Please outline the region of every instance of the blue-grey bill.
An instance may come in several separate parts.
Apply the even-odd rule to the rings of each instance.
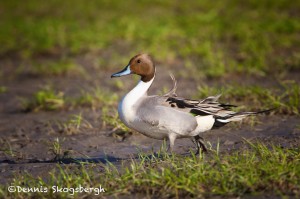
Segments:
[[[115,73],[111,75],[111,78],[115,77],[119,77],[131,74],[130,65],[129,65],[125,67],[122,71]]]

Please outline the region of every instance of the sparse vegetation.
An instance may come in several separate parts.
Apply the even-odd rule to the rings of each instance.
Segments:
[[[108,106],[115,105],[116,105],[118,98],[117,94],[106,91],[98,86],[90,91],[83,91],[81,92],[81,96],[73,100],[70,100],[74,107],[75,106],[87,106],[92,108],[93,109],[99,108],[104,105]]]
[[[290,81],[282,83],[282,88],[266,88],[259,86],[251,86],[229,85],[220,88],[205,86],[198,86],[198,93],[193,98],[198,99],[202,99],[208,96],[222,93],[223,95],[220,100],[227,103],[238,105],[242,103],[238,110],[241,110],[247,106],[247,110],[258,110],[275,108],[277,114],[299,114],[300,100],[300,85],[294,81]],[[104,107],[103,110],[104,114],[103,121],[115,126],[120,121],[114,122],[109,122],[110,119],[117,120],[117,113],[113,116],[107,116],[107,109],[117,105],[117,102],[119,98],[117,94],[106,91],[98,87],[95,88],[90,91],[82,91],[80,96],[76,98],[66,97],[63,92],[55,92],[52,88],[46,88],[36,92],[31,100],[22,100],[24,111],[55,110],[70,107],[86,106],[94,109]]]
[[[290,81],[283,84],[284,89],[285,87],[285,91],[284,93],[281,97],[285,102],[285,104],[284,104],[288,111],[293,112],[291,113],[299,114],[300,112],[300,84],[297,83],[293,81]]]
[[[33,70],[32,73],[38,75],[44,76],[59,75],[65,75],[73,73],[74,74],[83,74],[84,72],[83,68],[77,65],[77,64],[70,60],[66,59],[60,59],[62,60],[54,61],[47,61],[49,62],[44,61],[43,63],[37,63],[33,64],[32,69]]]
[[[114,130],[118,130],[119,129],[123,131],[130,131],[120,120],[118,114],[116,110],[111,110],[111,107],[107,106],[104,106],[102,109],[102,116],[103,126],[104,128],[108,126],[113,127]]]
[[[53,161],[58,161],[58,162],[66,158],[69,158],[70,152],[69,150],[63,149],[62,145],[61,144],[61,140],[58,138],[56,138],[53,142],[49,144],[49,150],[50,154],[52,154],[54,156]]]
[[[206,86],[198,87],[198,92],[194,98],[204,98],[211,95],[215,95],[221,93],[223,94],[220,101],[236,105],[241,105],[241,107],[238,107],[238,110],[255,110],[270,109],[275,108],[275,112],[279,114],[294,114],[298,115],[300,110],[300,105],[299,101],[300,95],[300,85],[294,81],[290,82],[286,82],[282,84],[282,89],[278,88],[264,88],[260,86],[253,86],[227,85],[221,88],[211,87]],[[243,106],[248,106],[244,108]]]
[[[58,131],[63,134],[70,135],[76,134],[80,132],[80,130],[85,129],[89,129],[93,128],[93,127],[87,120],[83,118],[82,113],[78,113],[80,114],[72,114],[66,122],[55,122],[55,126],[59,127],[58,128]]]
[[[64,92],[57,92],[47,85],[46,87],[34,93],[32,99],[21,99],[23,110],[28,112],[30,111],[34,111],[36,112],[41,110],[48,111],[58,110],[81,106],[84,107],[89,107],[94,110],[101,107],[105,105],[107,106],[116,105],[118,97],[115,93],[111,93],[102,89],[98,87],[88,92],[86,91],[82,91],[80,96],[76,97],[71,97],[65,96]]]
[[[1,147],[0,148],[0,152],[2,152],[5,156],[14,157],[16,156],[16,151],[13,150],[10,143],[9,142],[5,140],[4,142],[4,140],[0,140]]]
[[[61,168],[51,173],[51,179],[47,182],[39,178],[37,179],[30,176],[20,176],[13,182],[14,186],[19,185],[23,187],[31,186],[42,186],[50,188],[54,185],[61,187],[75,187],[87,185],[90,187],[103,187],[105,191],[104,195],[127,195],[132,193],[163,198],[201,197],[205,197],[217,195],[225,197],[254,195],[258,195],[262,193],[268,193],[273,196],[281,196],[288,195],[298,197],[300,193],[300,162],[299,150],[295,149],[285,149],[275,146],[268,147],[260,143],[248,143],[249,149],[228,154],[215,151],[208,155],[204,154],[188,156],[169,155],[163,152],[148,155],[141,152],[138,159],[132,159],[130,163],[118,168],[112,164],[105,165],[101,172],[95,171],[96,165],[92,164],[85,164],[80,166],[76,169]],[[71,193],[65,193],[53,194],[50,189],[48,193],[19,193],[9,194],[3,186],[0,192],[3,197],[9,197],[20,198],[29,196],[37,196],[41,197],[54,196],[60,198],[68,197]],[[82,196],[92,195],[95,193],[75,193],[75,197]],[[60,147],[55,147],[56,153],[61,153]]]
[[[53,89],[49,87],[46,87],[34,93],[33,98],[29,100],[27,99],[22,99],[22,106],[24,111],[33,111],[35,112],[41,110],[45,110],[50,111],[60,109],[64,107],[65,103],[64,93],[62,92],[57,92],[53,90]]]
[[[3,93],[5,93],[7,91],[7,87],[3,86],[0,86],[0,94]]]

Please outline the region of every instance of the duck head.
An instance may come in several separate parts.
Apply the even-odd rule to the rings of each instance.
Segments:
[[[111,78],[115,77],[119,77],[132,74],[136,74],[140,76],[141,76],[141,81],[146,82],[147,82],[153,79],[155,75],[155,65],[152,58],[147,54],[139,54],[130,59],[130,60],[128,64],[124,69],[119,72],[115,73],[111,75]]]

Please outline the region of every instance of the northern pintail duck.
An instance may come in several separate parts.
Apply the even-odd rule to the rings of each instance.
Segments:
[[[153,59],[147,54],[138,54],[131,59],[126,67],[121,71],[113,74],[111,77],[119,77],[132,74],[138,74],[141,78],[137,85],[128,93],[123,97],[119,104],[118,109],[119,116],[122,122],[129,128],[141,133],[146,136],[157,139],[169,139],[169,148],[172,152],[176,138],[184,138],[191,137],[197,148],[197,154],[202,148],[203,152],[207,150],[200,134],[206,131],[223,126],[233,121],[239,121],[248,116],[258,114],[266,111],[254,112],[235,112],[230,109],[233,105],[218,103],[220,95],[212,96],[202,100],[192,100],[179,97],[176,94],[176,81],[172,75],[174,86],[167,94],[161,96],[157,95],[148,96],[147,92],[154,80],[156,71]]]

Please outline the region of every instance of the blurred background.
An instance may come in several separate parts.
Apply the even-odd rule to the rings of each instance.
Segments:
[[[170,0],[161,1],[155,0],[126,1],[108,0],[64,0],[30,0],[24,1],[0,0],[0,153],[1,175],[0,184],[7,183],[13,180],[17,174],[22,177],[28,174],[49,178],[49,171],[69,158],[77,158],[96,157],[97,161],[106,162],[106,158],[115,162],[120,158],[130,158],[139,151],[158,151],[163,142],[145,137],[126,128],[118,119],[117,106],[120,98],[133,87],[138,80],[137,76],[110,79],[111,74],[124,68],[133,56],[142,52],[151,54],[156,62],[158,73],[149,94],[161,94],[167,92],[173,85],[168,73],[173,73],[178,82],[177,94],[187,98],[202,99],[210,95],[223,94],[219,101],[238,105],[236,111],[253,111],[276,108],[270,115],[251,118],[202,135],[214,150],[220,144],[221,150],[238,149],[245,147],[245,139],[257,139],[264,143],[270,143],[285,147],[299,147],[300,137],[299,115],[300,109],[300,1],[290,0],[213,0],[190,1]],[[176,141],[176,154],[189,153],[193,145],[188,138]]]
[[[179,81],[178,94],[190,98],[200,99],[210,95],[223,94],[221,101],[225,103],[229,102],[241,106],[236,110],[256,110],[276,108],[270,120],[286,117],[293,117],[287,121],[299,120],[300,91],[300,1],[284,0],[250,0],[182,1],[168,0],[164,1],[146,0],[136,1],[98,0],[48,1],[30,0],[26,2],[2,0],[0,6],[0,129],[2,146],[8,146],[7,141],[15,140],[10,146],[18,148],[22,141],[22,152],[26,151],[24,145],[24,136],[34,140],[38,135],[47,140],[55,137],[82,136],[96,146],[100,142],[95,132],[105,133],[121,129],[123,133],[117,134],[115,139],[123,141],[130,132],[117,119],[117,104],[121,97],[135,85],[139,77],[129,78],[110,79],[111,74],[120,70],[127,64],[130,58],[140,52],[149,53],[153,56],[159,73],[150,93],[162,94],[172,87],[172,82],[167,73],[172,72]],[[28,153],[39,151],[39,146],[33,151],[33,145],[28,145]],[[294,121],[290,128],[298,128]],[[85,148],[91,144],[80,142]],[[253,125],[257,120],[251,120]]]
[[[166,64],[177,62],[182,62],[182,66],[191,70],[201,71],[204,76],[219,77],[227,73],[238,73],[256,75],[266,75],[270,73],[299,69],[299,46],[300,41],[299,36],[300,24],[299,20],[300,6],[297,1],[282,0],[274,1],[269,0],[257,1],[253,0],[241,1],[235,0],[227,1],[153,1],[143,0],[138,2],[134,1],[120,1],[92,0],[87,2],[79,0],[71,1],[59,1],[53,0],[45,2],[31,0],[25,3],[3,0],[0,5],[1,28],[0,35],[0,54],[2,59],[14,58],[14,60],[31,62],[42,57],[59,61],[86,54],[94,56],[93,64],[102,69],[126,64],[129,58],[139,52],[147,52],[152,54],[156,60]],[[39,70],[45,70],[42,65]]]

